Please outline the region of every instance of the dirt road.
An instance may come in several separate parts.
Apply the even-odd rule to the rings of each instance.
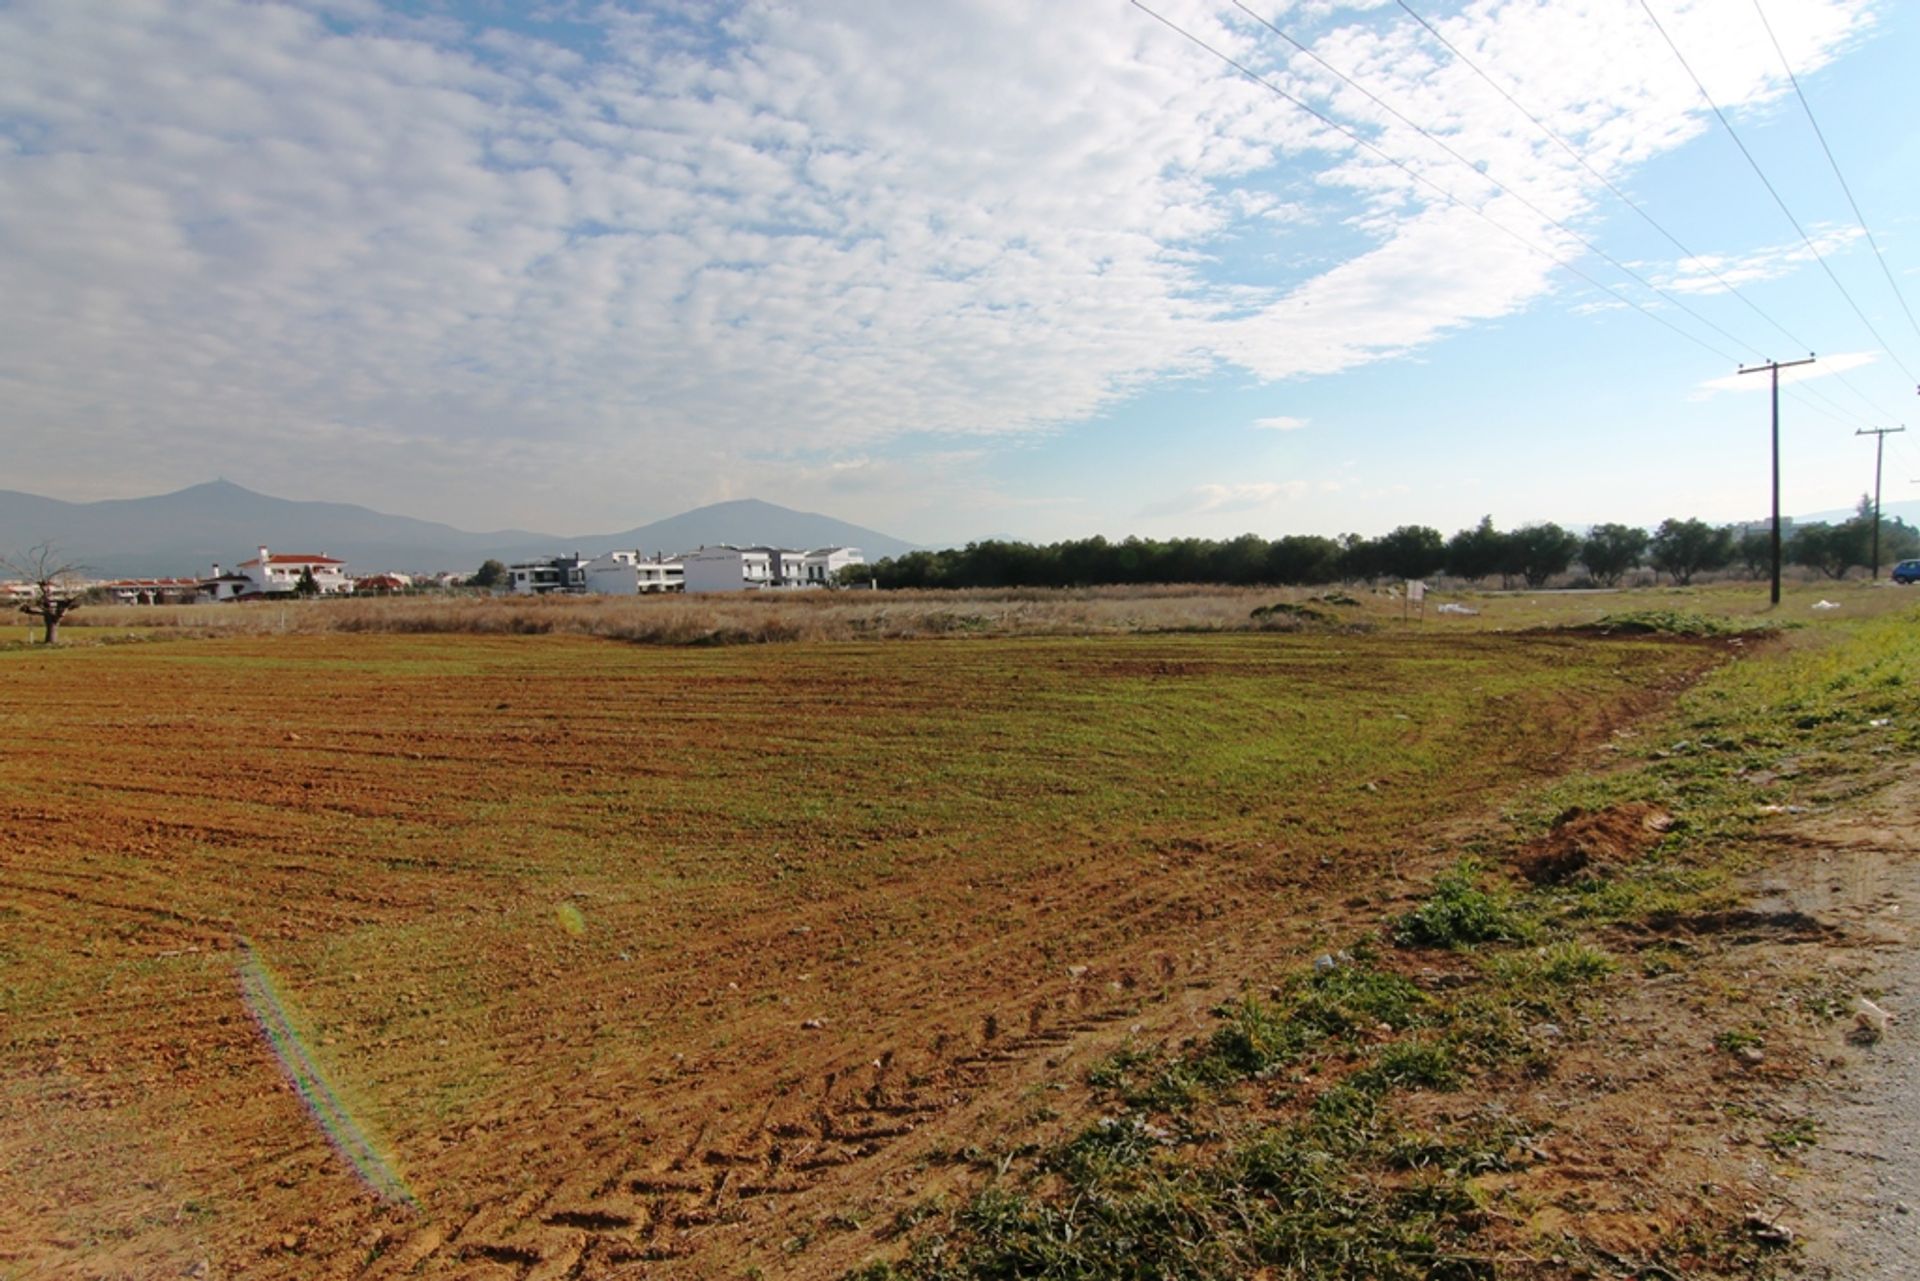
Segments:
[[[1803,1221],[1809,1276],[1881,1281],[1920,1276],[1920,861],[1920,771],[1910,771],[1906,778],[1855,812],[1832,815],[1806,826],[1817,859],[1777,875],[1778,894],[1794,906],[1845,924],[1848,938],[1831,959],[1835,968],[1858,971],[1858,984],[1892,1017],[1884,1038],[1873,1044],[1848,1043],[1829,1059],[1833,1071],[1808,1092],[1820,1139],[1806,1157],[1813,1179],[1793,1197]]]

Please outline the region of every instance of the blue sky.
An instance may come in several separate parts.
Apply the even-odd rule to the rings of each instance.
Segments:
[[[1913,418],[1920,340],[1824,158],[1760,18],[1771,23],[1908,304],[1920,306],[1919,12],[1884,0],[1647,0],[1872,326],[1861,322],[1718,124],[1637,0],[1407,0],[1441,33],[1693,252],[1682,254],[1393,3],[1148,1],[1152,9],[1371,143],[1305,113],[1126,0],[627,4],[318,0],[14,0],[0,3],[0,402],[8,486],[70,499],[139,496],[219,476],[287,497],[352,501],[474,528],[616,529],[724,498],[758,496],[920,539],[1378,531],[1403,523],[1722,519],[1763,515],[1768,487],[1765,377],[1733,378],[1738,362],[1806,354],[1772,320],[1821,356],[1782,400],[1788,512],[1845,507],[1871,482],[1873,446],[1852,433]],[[1889,440],[1887,500],[1920,496],[1919,432]],[[1466,158],[1464,164],[1254,20],[1255,12]]]

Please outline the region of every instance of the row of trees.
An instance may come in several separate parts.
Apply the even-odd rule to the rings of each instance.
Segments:
[[[1476,583],[1498,578],[1504,587],[1539,587],[1579,566],[1591,582],[1610,587],[1644,565],[1682,585],[1699,575],[1735,567],[1757,577],[1771,568],[1770,532],[1709,524],[1696,519],[1669,519],[1653,530],[1613,523],[1594,526],[1583,538],[1551,522],[1500,531],[1489,517],[1447,539],[1431,527],[1407,524],[1379,537],[1292,535],[1269,541],[1251,533],[1231,540],[1129,538],[1116,543],[1100,537],[1042,545],[993,540],[942,551],[920,551],[843,571],[843,580],[892,588],[1038,587],[1181,583],[1314,585],[1428,578],[1441,574]],[[1869,562],[1874,517],[1865,499],[1858,516],[1843,523],[1796,526],[1784,550],[1788,560],[1837,578]],[[1920,554],[1920,531],[1896,518],[1881,526],[1882,563]]]

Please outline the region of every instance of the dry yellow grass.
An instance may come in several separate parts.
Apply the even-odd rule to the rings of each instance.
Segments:
[[[168,607],[88,607],[70,619],[68,637],[76,643],[110,634],[245,635],[355,632],[477,634],[576,634],[641,643],[683,645],[898,639],[965,635],[1008,636],[1085,635],[1401,627],[1405,610],[1399,595],[1387,590],[1168,585],[1061,589],[1006,589],[627,597],[509,597],[434,595]],[[1610,614],[1655,610],[1792,623],[1828,617],[1811,607],[1822,598],[1842,603],[1834,617],[1873,616],[1914,602],[1915,591],[1865,583],[1790,583],[1780,609],[1768,610],[1765,583],[1731,581],[1686,588],[1650,586],[1614,591],[1433,591],[1424,614],[1405,621],[1433,630],[1504,630],[1591,624]],[[1276,604],[1305,606],[1318,617],[1283,612],[1255,618],[1255,609]],[[1475,611],[1471,614],[1441,613],[1449,602]]]
[[[580,634],[647,643],[708,644],[885,639],[969,634],[1030,635],[1297,629],[1301,623],[1288,617],[1255,621],[1252,610],[1279,600],[1306,600],[1306,591],[1194,587],[1051,590],[796,593],[779,595],[608,597],[545,597],[415,596],[171,607],[98,607],[75,618],[95,628],[165,629],[210,634],[362,632],[505,634]],[[1361,622],[1371,609],[1351,605],[1326,608],[1328,613]]]

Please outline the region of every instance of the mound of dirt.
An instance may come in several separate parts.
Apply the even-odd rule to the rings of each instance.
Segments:
[[[1658,843],[1673,821],[1668,813],[1649,803],[1636,802],[1595,810],[1573,807],[1557,816],[1548,833],[1522,847],[1513,861],[1520,872],[1533,884],[1561,883],[1582,875],[1604,875],[1608,868],[1632,862]]]

